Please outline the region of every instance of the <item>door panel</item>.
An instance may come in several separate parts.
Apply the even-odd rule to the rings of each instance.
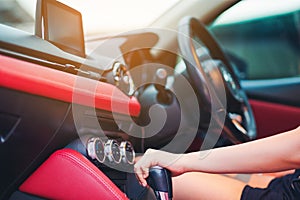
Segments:
[[[264,101],[256,100],[249,100],[253,110],[256,122],[257,128],[257,134],[258,132],[257,138],[261,138],[272,135],[289,130],[293,129],[300,125],[300,107],[289,106],[282,104],[268,102]]]
[[[276,103],[287,105],[291,106],[300,107],[300,78],[295,78],[274,79],[266,80],[257,80],[249,81],[243,80],[242,82],[242,86],[246,91],[249,97],[249,98],[261,100]]]
[[[300,78],[285,78],[287,79],[282,79],[247,81],[242,81],[242,86],[246,91],[248,96],[251,100],[250,101],[255,117],[257,126],[258,134],[258,138],[260,138],[268,136],[285,131],[295,128],[300,125]]]

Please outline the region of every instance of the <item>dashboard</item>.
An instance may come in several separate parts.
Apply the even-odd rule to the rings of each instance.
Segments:
[[[141,29],[107,37],[97,36],[84,37],[82,28],[81,13],[54,0],[38,0],[35,31],[34,35],[5,25],[0,24],[0,111],[0,199],[8,199],[12,194],[19,199],[24,199],[27,194],[39,195],[28,190],[28,186],[34,189],[39,189],[39,181],[32,187],[29,180],[48,161],[58,160],[62,166],[53,169],[61,173],[60,167],[67,171],[75,166],[61,163],[61,156],[72,155],[74,160],[80,159],[86,165],[84,170],[81,165],[75,175],[80,179],[84,173],[90,174],[90,169],[100,172],[130,199],[141,199],[147,189],[141,187],[137,181],[133,172],[134,157],[141,155],[149,148],[160,149],[170,152],[179,153],[202,150],[244,142],[256,138],[255,121],[262,123],[264,128],[258,131],[264,133],[274,129],[274,121],[283,124],[279,119],[295,119],[293,124],[298,124],[299,110],[270,103],[283,100],[275,97],[280,93],[281,97],[288,98],[292,84],[297,91],[297,85],[290,82],[263,81],[244,84],[251,91],[247,93],[253,100],[249,103],[234,70],[222,49],[198,19],[187,17],[180,20],[177,32],[169,29],[149,28]],[[72,195],[74,191],[69,180],[73,178],[69,173],[63,174],[67,181],[66,186]],[[252,117],[250,103],[258,118]],[[57,25],[53,19],[57,16],[62,19]],[[284,93],[278,86],[284,86],[289,89]],[[217,107],[213,108],[213,103],[208,98],[214,99]],[[271,112],[268,124],[266,114]],[[255,131],[250,134],[247,125]],[[51,180],[51,175],[47,172],[45,176]],[[218,102],[223,96],[226,102]],[[291,127],[291,120],[285,123]],[[60,193],[62,187],[56,185]],[[63,26],[71,22],[72,26]],[[57,199],[50,196],[44,198]],[[82,183],[76,183],[80,188]]]
[[[1,127],[5,127],[5,131],[1,132],[0,159],[5,161],[1,166],[0,199],[10,194],[54,151],[68,146],[80,151],[77,146],[71,146],[80,138],[91,134],[91,144],[85,140],[85,145],[89,145],[89,152],[81,152],[104,171],[123,190],[135,195],[131,188],[126,188],[128,179],[133,179],[132,174],[117,173],[104,166],[111,164],[114,168],[118,166],[124,169],[124,162],[132,171],[132,164],[135,154],[143,153],[148,147],[157,148],[162,147],[175,137],[179,127],[181,117],[179,103],[171,89],[174,81],[173,70],[177,60],[176,54],[166,50],[157,50],[156,46],[162,38],[158,33],[149,30],[121,35],[110,38],[96,38],[90,39],[85,43],[90,51],[85,58],[64,51],[60,48],[49,42],[38,37],[4,25],[0,25],[0,51],[1,67],[0,93],[2,97],[0,109]],[[149,116],[153,107],[164,114],[166,120],[161,122],[153,121],[158,116]],[[21,157],[21,160],[12,160],[11,157]],[[105,165],[100,162],[105,160]],[[181,134],[180,139],[185,136]]]
[[[132,199],[140,199],[144,191],[135,179],[133,172],[133,162],[136,155],[140,155],[150,148],[160,148],[172,152],[184,152],[199,148],[200,143],[192,143],[196,139],[203,140],[198,136],[200,119],[198,108],[199,104],[197,97],[186,73],[182,59],[178,52],[177,43],[164,43],[172,38],[176,41],[177,32],[169,30],[153,29],[138,30],[106,38],[88,38],[85,42],[85,52],[73,52],[63,46],[68,44],[59,45],[50,37],[45,37],[39,32],[34,35],[0,24],[0,52],[1,66],[0,95],[6,98],[1,98],[0,111],[0,126],[6,129],[0,133],[0,159],[5,161],[0,167],[0,199],[5,198],[17,190],[20,185],[25,181],[57,150],[69,148],[81,153],[103,172],[124,192]],[[42,17],[46,17],[47,13],[41,4]],[[52,33],[47,24],[43,25],[47,27],[46,35]],[[43,23],[48,21],[44,19],[36,22]],[[22,159],[10,159],[18,157]]]

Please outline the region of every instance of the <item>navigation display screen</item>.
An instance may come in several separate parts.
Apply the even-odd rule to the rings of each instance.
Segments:
[[[81,13],[74,9],[54,0],[47,0],[43,2],[43,9],[44,31],[44,39],[47,40],[66,52],[80,56],[85,58],[85,52],[84,37]]]

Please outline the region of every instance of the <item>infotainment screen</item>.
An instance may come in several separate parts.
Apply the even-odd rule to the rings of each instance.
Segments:
[[[42,34],[44,39],[52,43],[61,49],[69,53],[77,55],[85,58],[85,52],[84,37],[81,13],[74,9],[62,3],[55,0],[41,0],[41,12],[43,28]]]

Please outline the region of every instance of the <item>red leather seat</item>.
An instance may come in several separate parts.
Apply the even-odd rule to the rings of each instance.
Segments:
[[[109,179],[95,166],[86,158],[75,150],[69,149],[63,149],[55,152],[19,187],[20,191],[48,199],[88,199],[100,199],[123,200],[128,199],[124,193]]]

